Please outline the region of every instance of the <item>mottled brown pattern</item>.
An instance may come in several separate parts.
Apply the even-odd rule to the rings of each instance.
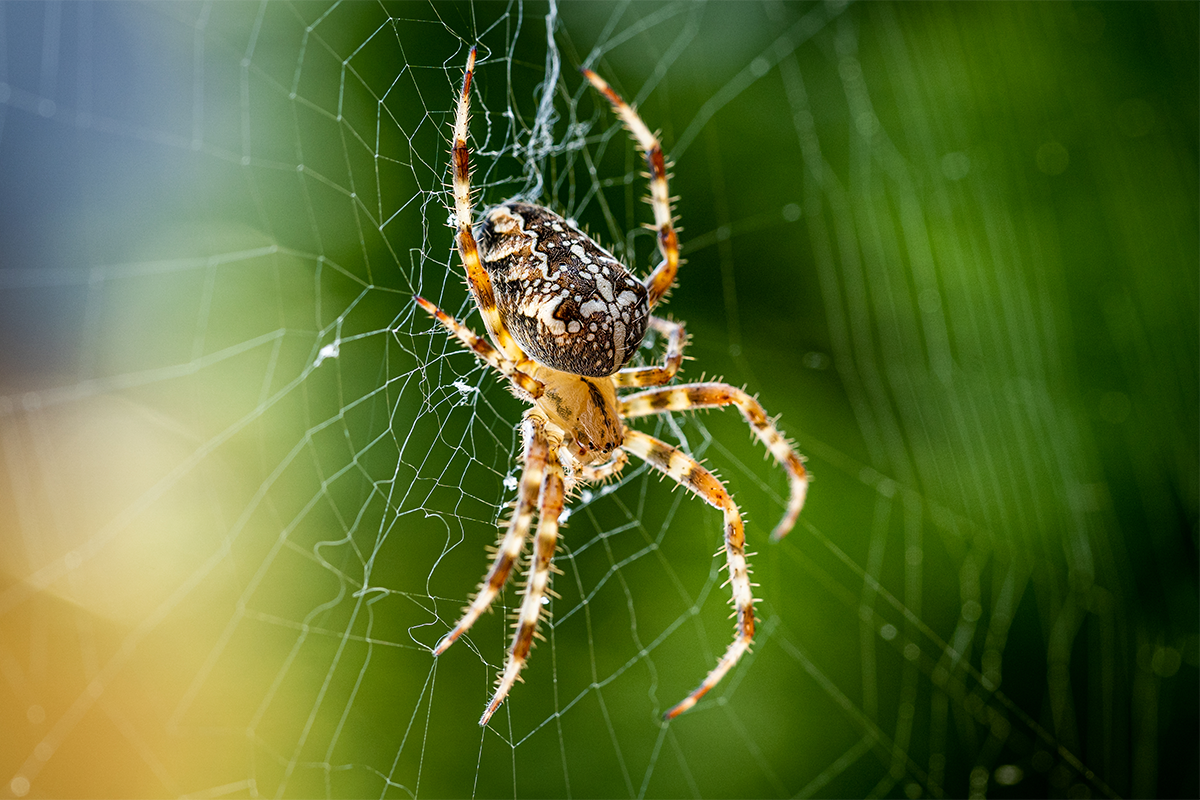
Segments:
[[[588,377],[606,377],[620,370],[636,352],[650,320],[646,289],[615,257],[559,215],[544,208],[522,202],[510,202],[487,211],[477,230],[482,262],[493,284],[501,318],[522,349],[536,360],[555,369]]]

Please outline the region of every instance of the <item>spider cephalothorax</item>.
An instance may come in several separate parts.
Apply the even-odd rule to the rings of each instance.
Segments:
[[[749,648],[756,628],[741,514],[724,486],[711,472],[681,450],[625,425],[625,420],[671,411],[736,406],[756,435],[788,473],[790,489],[787,511],[772,535],[778,540],[793,527],[806,497],[808,478],[802,460],[769,420],[760,403],[740,389],[716,381],[667,386],[681,366],[686,338],[683,324],[650,314],[675,281],[680,252],[671,214],[665,162],[659,141],[630,106],[590,69],[582,73],[608,99],[645,154],[650,174],[651,199],[662,260],[646,279],[639,281],[610,253],[560,215],[540,206],[512,200],[490,209],[475,227],[470,199],[468,131],[469,98],[476,53],[471,48],[454,122],[453,161],[457,240],[469,286],[491,340],[485,340],[420,296],[415,300],[468,349],[508,379],[515,394],[532,404],[521,422],[523,468],[515,508],[484,581],[459,620],[433,650],[439,656],[490,607],[522,553],[536,514],[538,524],[514,637],[495,692],[479,723],[485,725],[510,691],[529,655],[547,593],[565,495],[573,485],[613,477],[634,454],[723,513],[724,549],[737,622],[734,641],[697,689],[664,714],[669,718],[688,710],[720,680]],[[667,340],[662,366],[626,367],[649,328]],[[618,388],[654,387],[619,396]]]

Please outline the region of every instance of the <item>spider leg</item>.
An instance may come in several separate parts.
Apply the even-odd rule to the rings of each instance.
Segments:
[[[620,413],[623,418],[632,418],[665,412],[736,405],[754,432],[788,474],[790,486],[790,496],[784,516],[772,533],[772,539],[778,541],[792,529],[805,502],[809,479],[803,460],[772,423],[759,402],[740,389],[723,383],[709,382],[652,389],[622,398]]]
[[[483,266],[472,230],[473,220],[470,183],[469,148],[467,144],[470,91],[476,57],[476,48],[472,47],[468,59],[456,112],[452,147],[453,181],[457,227],[457,245],[465,270],[470,291],[479,309],[489,335],[500,351],[513,362],[519,361],[525,356],[505,327],[499,313],[490,277]]]
[[[750,647],[755,630],[752,592],[745,552],[744,526],[738,508],[719,479],[693,459],[678,449],[639,431],[628,429],[623,447],[724,513],[724,535],[727,566],[737,620],[734,639],[724,654],[697,689],[663,715],[665,719],[671,719],[693,707],[700,698],[716,685]]]
[[[417,296],[414,300],[464,346],[485,363],[498,371],[532,401],[542,396],[545,386],[539,381],[517,367],[490,344],[461,323],[424,298]]]
[[[480,720],[480,725],[484,726],[503,702],[525,664],[533,644],[550,580],[553,556],[558,543],[559,518],[564,507],[564,475],[556,453],[553,447],[548,454],[540,505],[536,542],[530,565],[530,573],[516,622],[516,629],[503,671],[499,675],[497,688]]]
[[[663,260],[644,282],[648,291],[650,308],[654,307],[665,295],[674,283],[679,263],[679,251],[678,238],[673,224],[666,166],[660,142],[632,107],[627,104],[605,81],[589,69],[581,69],[584,75],[598,91],[606,97],[645,154],[650,174],[650,198],[655,217],[655,229],[658,234],[658,243]]]
[[[464,633],[468,630],[483,612],[487,610],[506,582],[513,565],[520,556],[531,525],[539,490],[542,484],[549,453],[549,445],[544,433],[544,420],[539,416],[527,413],[521,427],[524,446],[522,459],[524,466],[518,489],[516,508],[506,531],[501,539],[492,564],[477,593],[454,628],[439,641],[433,652],[435,656],[440,655]]]
[[[667,337],[664,359],[664,363],[660,366],[633,367],[622,369],[612,377],[616,387],[633,387],[656,386],[669,382],[679,370],[683,359],[683,351],[687,338],[683,323],[650,316],[649,326],[662,335]]]
[[[613,453],[613,458],[608,462],[597,465],[584,465],[579,468],[578,473],[579,479],[586,483],[600,482],[612,477],[620,472],[628,462],[628,457],[623,450],[618,450]]]

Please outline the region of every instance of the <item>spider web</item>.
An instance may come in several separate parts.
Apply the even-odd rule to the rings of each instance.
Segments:
[[[44,4],[0,4],[0,525],[0,666],[3,785],[12,796],[1144,796],[1197,794],[1197,26],[1195,6],[646,4]],[[694,710],[667,725],[659,717],[712,667],[731,635],[716,513],[632,463],[619,482],[587,488],[570,503],[544,640],[489,729],[475,725],[504,655],[516,589],[440,659],[429,654],[479,580],[515,487],[519,401],[413,308],[420,293],[481,331],[452,246],[446,136],[468,48],[480,45],[471,130],[477,204],[518,196],[562,210],[642,272],[655,258],[639,155],[575,70],[593,66],[663,131],[687,261],[667,309],[693,334],[683,379],[715,374],[754,391],[806,455],[816,478],[800,526],[779,546],[766,543],[787,485],[733,413],[665,416],[640,426],[704,459],[725,478],[746,514],[760,601],[755,650]]]

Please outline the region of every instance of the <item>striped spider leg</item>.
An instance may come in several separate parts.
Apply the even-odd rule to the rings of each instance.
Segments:
[[[452,630],[442,637],[433,650],[435,656],[443,653],[487,611],[506,583],[513,567],[520,557],[529,533],[549,457],[549,449],[544,430],[544,419],[530,415],[524,419],[521,428],[524,445],[522,456],[524,466],[518,488],[516,506],[507,528],[497,547],[492,564],[473,598]]]
[[[470,89],[476,61],[476,48],[472,47],[469,54],[456,112],[453,133],[452,153],[457,245],[465,269],[470,292],[478,307],[491,340],[510,361],[519,363],[525,356],[505,326],[499,311],[491,279],[481,260],[478,245],[473,232],[473,217],[470,193],[470,151],[467,143]]]
[[[441,638],[433,650],[435,656],[442,654],[488,610],[506,583],[513,567],[521,556],[537,507],[539,519],[529,577],[518,615],[517,629],[495,692],[480,721],[484,726],[504,700],[528,658],[542,610],[542,599],[548,591],[552,557],[557,545],[558,520],[564,506],[564,477],[557,452],[562,440],[553,441],[547,431],[547,418],[535,408],[525,413],[521,428],[523,445],[522,460],[523,468],[514,512],[498,545],[492,564],[474,596],[453,629]],[[471,352],[510,380],[516,393],[525,399],[535,400],[544,394],[544,384],[517,368],[483,339],[424,298],[417,297],[415,301]],[[621,458],[613,458],[618,470],[624,462]]]
[[[744,546],[744,528],[737,508],[723,484],[693,459],[675,448],[645,434],[629,429],[626,434],[625,448],[723,512],[725,520],[725,551],[733,602],[737,619],[734,640],[701,684],[682,701],[666,712],[664,718],[670,719],[688,710],[723,678],[749,648],[755,629],[752,593]],[[656,388],[621,398],[621,416],[628,419],[670,411],[678,411],[736,405],[756,435],[788,473],[790,487],[789,500],[785,515],[771,535],[777,542],[793,527],[806,498],[808,478],[802,459],[774,426],[759,403],[740,389],[720,383],[711,382]]]
[[[577,479],[584,483],[591,483],[604,482],[618,475],[628,462],[628,457],[624,450],[618,450],[613,455],[613,459],[605,464],[580,466]]]
[[[467,349],[510,381],[513,385],[517,395],[523,399],[535,400],[543,395],[544,385],[514,364],[485,340],[432,303],[418,295],[414,300]]]
[[[640,367],[626,367],[613,376],[613,380],[617,387],[640,387],[661,385],[671,381],[683,363],[683,352],[687,337],[684,324],[653,316],[649,319],[649,327],[666,338],[666,344],[663,364]]]
[[[587,78],[594,88],[606,97],[645,155],[649,169],[650,183],[650,200],[655,218],[654,228],[657,233],[658,243],[663,259],[645,282],[649,295],[649,303],[651,310],[668,293],[675,280],[679,263],[679,247],[677,234],[674,228],[669,190],[667,169],[660,141],[650,130],[634,109],[623,100],[606,82],[590,69],[581,69],[582,74]]]
[[[539,509],[539,519],[528,577],[522,601],[517,614],[516,629],[503,671],[498,678],[496,689],[479,722],[481,726],[486,725],[505,698],[519,676],[528,658],[535,637],[542,638],[537,630],[543,611],[543,600],[549,591],[553,555],[557,549],[559,532],[559,519],[564,507],[564,482],[563,471],[556,452],[558,447],[553,443],[548,451]],[[538,416],[535,409],[526,414],[531,418]]]
[[[693,707],[736,663],[749,648],[755,631],[755,623],[752,592],[745,552],[744,525],[739,511],[722,482],[695,460],[678,449],[642,432],[628,429],[623,447],[724,513],[724,548],[737,621],[734,641],[700,686],[687,697],[664,714],[664,719],[671,719]]]
[[[802,456],[798,455],[792,445],[775,427],[759,402],[741,389],[720,382],[706,382],[656,388],[621,397],[621,418],[629,419],[671,411],[682,411],[736,405],[756,436],[787,472],[789,480],[789,498],[784,517],[771,534],[772,540],[779,541],[793,528],[806,499],[809,480]]]

